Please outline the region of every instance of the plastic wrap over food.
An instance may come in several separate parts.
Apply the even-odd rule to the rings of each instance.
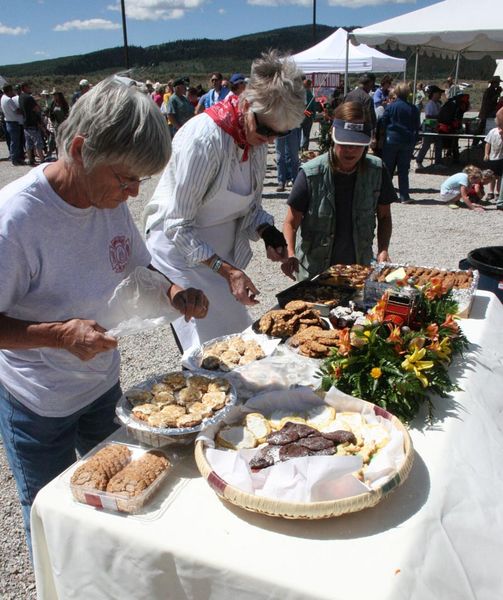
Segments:
[[[372,307],[382,296],[386,290],[391,289],[395,286],[395,281],[377,281],[382,272],[388,268],[395,270],[410,268],[428,269],[455,274],[468,272],[458,269],[446,269],[435,267],[418,266],[407,263],[400,264],[385,262],[376,265],[374,270],[366,281],[364,291],[364,303],[367,308]],[[458,315],[464,318],[468,317],[475,292],[478,288],[479,276],[478,270],[471,271],[472,279],[470,286],[466,288],[452,288],[452,294],[454,299],[458,304],[459,310]]]
[[[235,371],[242,372],[248,369],[252,363],[244,365],[238,365],[225,371],[218,369],[206,369],[202,367],[203,358],[205,350],[216,344],[223,342],[229,342],[237,338],[241,338],[244,342],[255,341],[261,348],[264,354],[264,358],[273,354],[282,340],[276,338],[272,338],[266,335],[258,334],[254,333],[250,328],[241,333],[223,336],[210,340],[199,346],[194,346],[186,350],[182,357],[182,366],[192,371],[198,370],[210,374],[220,373],[221,374],[227,374],[231,371]],[[259,362],[265,359],[262,358],[252,362]]]
[[[65,486],[69,486],[75,499],[79,502],[99,509],[134,514],[141,512],[168,476],[174,463],[180,460],[176,452],[170,451],[149,450],[134,444],[107,441],[100,444],[61,475],[60,479]],[[96,469],[96,464],[93,464],[94,457],[98,457],[111,450],[115,453],[107,458],[103,455],[97,466],[100,467],[106,459],[108,479],[106,486],[102,470]],[[157,464],[148,464],[148,456],[152,455]]]
[[[233,384],[240,400],[246,400],[257,393],[274,390],[289,389],[299,386],[318,387],[320,382],[318,372],[320,362],[307,359],[299,354],[295,354],[283,345],[280,345],[274,354],[266,358],[248,365],[245,370],[237,371],[226,374],[226,378]]]

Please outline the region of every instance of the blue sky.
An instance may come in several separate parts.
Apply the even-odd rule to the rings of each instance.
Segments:
[[[4,0],[0,12],[0,64],[12,64],[85,53],[122,44],[120,0]],[[313,0],[126,0],[128,40],[131,45],[147,46],[180,39],[201,38],[227,38],[282,27],[312,23]],[[332,26],[367,25],[433,4],[436,0],[316,0],[317,22]]]

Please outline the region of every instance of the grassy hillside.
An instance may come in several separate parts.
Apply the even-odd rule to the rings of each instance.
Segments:
[[[144,80],[148,78],[164,82],[175,76],[188,75],[194,83],[207,84],[208,74],[215,69],[227,75],[236,71],[249,72],[252,60],[265,50],[275,48],[296,53],[313,45],[312,25],[305,25],[278,29],[225,40],[219,39],[203,39],[183,40],[145,47],[131,46],[129,50],[130,63],[134,69],[132,75],[135,79]],[[13,83],[30,78],[36,91],[55,87],[68,94],[76,88],[79,80],[84,77],[93,82],[124,68],[124,51],[121,46],[81,55],[71,56],[16,65],[0,65],[0,74]],[[435,58],[421,57],[419,64],[419,80],[426,82],[445,79],[454,69],[454,61]],[[494,73],[495,61],[487,57],[479,61],[461,61],[459,77],[463,80],[486,80]],[[317,41],[326,37],[337,28],[324,25],[317,25]],[[411,52],[388,51],[390,55],[411,58]],[[414,62],[410,59],[407,70],[407,78],[413,78]]]

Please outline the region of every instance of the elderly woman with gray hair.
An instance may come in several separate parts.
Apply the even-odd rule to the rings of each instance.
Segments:
[[[85,454],[114,430],[115,404],[121,396],[117,342],[96,320],[117,286],[138,266],[150,266],[150,256],[125,203],[128,198],[137,196],[142,179],[161,170],[170,157],[170,141],[166,123],[155,103],[135,89],[112,77],[97,85],[80,99],[58,131],[59,160],[42,165],[0,190],[0,387],[0,430],[9,463],[17,483],[28,541],[30,545],[30,507],[38,490],[75,461],[76,453]],[[171,303],[187,318],[204,317],[208,301],[199,290],[183,290],[173,283],[167,293]]]
[[[263,238],[269,260],[287,261],[286,242],[282,233],[273,226],[273,217],[261,208],[261,199],[266,167],[267,144],[300,124],[304,115],[304,92],[301,73],[292,61],[272,51],[253,62],[249,84],[239,97],[232,95],[192,119],[180,129],[173,143],[173,155],[146,210],[147,244],[157,269],[182,286],[192,285],[205,290],[210,302],[208,318],[200,322],[176,320],[173,325],[183,349],[200,344],[215,337],[242,331],[252,322],[246,307],[257,303],[258,289],[244,271],[252,256],[250,242]]]

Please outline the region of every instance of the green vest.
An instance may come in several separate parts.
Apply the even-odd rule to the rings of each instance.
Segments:
[[[329,162],[328,152],[310,161],[301,167],[306,175],[311,200],[302,221],[296,245],[296,255],[300,262],[298,280],[312,277],[330,267],[333,248],[336,241],[334,237],[336,216],[335,205],[335,188],[332,169]],[[353,240],[357,264],[369,265],[373,257],[373,243],[376,220],[376,210],[381,187],[383,163],[380,158],[367,155],[358,168],[352,203],[352,220]]]

